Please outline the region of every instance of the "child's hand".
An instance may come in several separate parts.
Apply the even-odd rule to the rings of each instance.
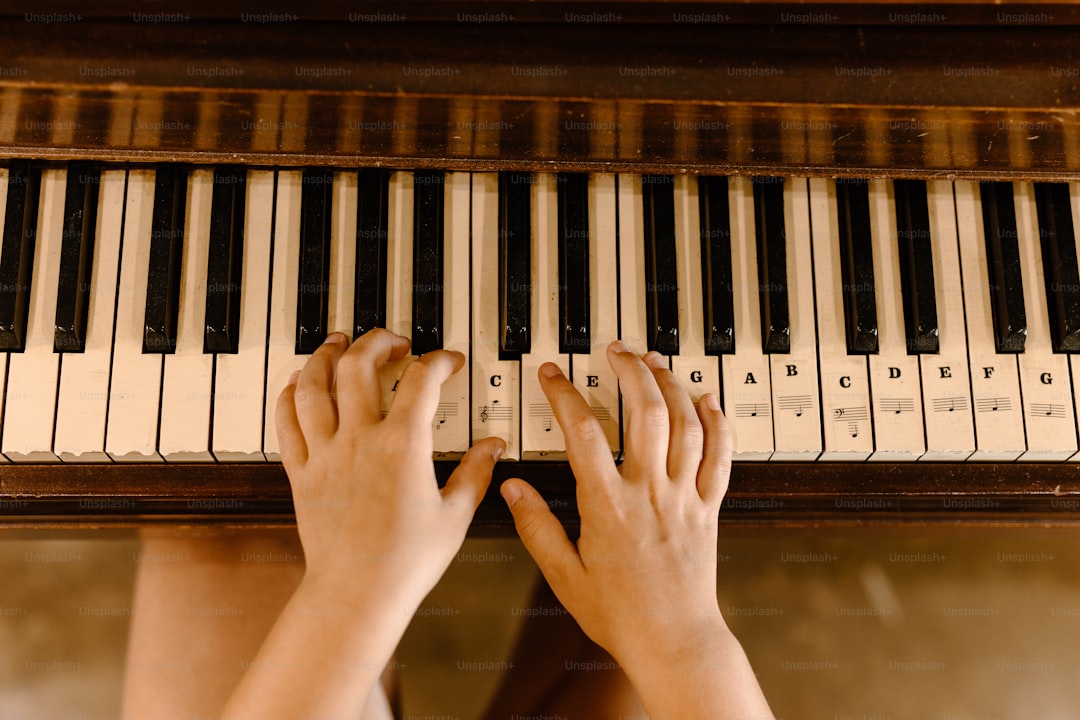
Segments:
[[[292,378],[279,397],[276,414],[282,460],[291,482],[299,532],[305,553],[308,578],[339,588],[379,587],[405,605],[418,605],[445,571],[459,549],[476,508],[490,481],[495,461],[506,445],[494,437],[471,448],[442,491],[437,486],[432,459],[432,421],[438,404],[441,384],[464,364],[462,354],[443,350],[431,352],[409,364],[400,378],[389,415],[382,419],[379,368],[406,356],[409,340],[378,328],[357,339],[350,347],[346,336],[335,332],[311,357],[297,378]]]
[[[619,380],[628,419],[624,429],[625,461],[617,469],[601,427],[581,395],[561,373],[549,378],[542,373],[555,365],[541,366],[540,381],[566,438],[569,461],[576,477],[581,529],[576,545],[571,542],[536,490],[520,479],[507,480],[500,489],[511,508],[519,534],[561,602],[590,637],[623,663],[644,653],[684,652],[727,631],[716,600],[717,516],[729,479],[732,440],[714,396],[703,397],[697,410],[664,361],[655,351],[640,359],[619,341],[608,346],[608,359]]]

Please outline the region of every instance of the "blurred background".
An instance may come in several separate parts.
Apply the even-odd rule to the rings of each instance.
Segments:
[[[1080,717],[1080,539],[1069,529],[953,528],[752,529],[721,527],[718,588],[719,606],[744,647],[778,718],[816,720],[1070,720]],[[48,719],[107,720],[118,718],[126,645],[140,546],[134,532],[100,539],[30,539],[6,537],[0,543],[0,720]],[[518,540],[470,539],[414,620],[398,652],[406,719],[468,720],[477,717],[499,680],[499,671],[470,670],[507,659],[539,571]]]

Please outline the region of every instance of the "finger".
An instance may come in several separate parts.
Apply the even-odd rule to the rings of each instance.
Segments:
[[[557,421],[564,435],[569,463],[579,484],[584,487],[595,486],[614,477],[615,465],[608,439],[594,413],[580,393],[554,363],[543,363],[538,372],[539,383],[548,400]]]
[[[430,428],[441,397],[441,387],[448,378],[464,366],[464,355],[456,351],[436,350],[427,353],[410,363],[403,372],[397,385],[388,419],[404,423],[417,433],[425,433],[430,437]]]
[[[471,447],[449,478],[441,492],[445,502],[460,509],[464,524],[463,529],[466,529],[489,486],[495,465],[505,449],[505,443],[502,439],[493,437],[484,440]]]
[[[297,468],[305,463],[307,459],[307,448],[296,413],[295,398],[296,381],[299,375],[299,371],[295,371],[292,375],[285,387],[279,395],[275,412],[275,423],[281,459],[287,473],[291,475],[293,468]]]
[[[338,362],[337,389],[339,412],[344,420],[351,422],[374,423],[381,420],[381,399],[382,391],[379,370],[389,362],[399,360],[407,355],[410,340],[382,328],[376,328],[357,338]]]
[[[337,405],[333,396],[334,380],[339,359],[348,347],[348,338],[340,333],[331,333],[315,351],[305,364],[296,383],[295,402],[299,423],[305,437],[312,440],[318,437],[332,436],[336,432],[338,421]]]
[[[524,480],[513,478],[502,483],[500,491],[512,514],[518,535],[556,594],[575,578],[583,569],[578,552],[540,494]]]
[[[624,431],[624,477],[633,477],[642,472],[650,476],[667,472],[667,460],[670,425],[667,405],[652,373],[642,360],[621,341],[616,341],[607,346],[608,361],[618,378],[626,416]]]
[[[670,430],[667,463],[668,476],[674,479],[696,478],[703,451],[703,429],[696,410],[686,390],[668,368],[667,359],[655,351],[651,351],[644,356],[643,361],[649,367],[667,405],[670,424]]]
[[[698,405],[698,412],[704,432],[704,442],[703,457],[697,475],[697,486],[699,494],[706,503],[718,510],[728,487],[732,461],[733,437],[730,424],[720,409],[716,395],[709,393],[702,397]]]

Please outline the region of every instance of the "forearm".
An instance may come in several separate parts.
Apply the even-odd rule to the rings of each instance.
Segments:
[[[659,642],[653,650],[641,649],[617,658],[640,696],[653,720],[698,720],[706,717],[718,720],[772,720],[773,716],[743,649],[721,620],[695,635],[697,641],[678,644]]]
[[[291,719],[301,717],[346,717],[358,714],[378,680],[415,611],[394,597],[380,595],[378,586],[359,592],[346,588],[320,585],[305,579],[291,599],[228,702],[222,717],[226,720],[255,719],[262,720]]]

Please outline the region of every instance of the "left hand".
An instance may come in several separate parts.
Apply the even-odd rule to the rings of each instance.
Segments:
[[[489,484],[494,464],[506,445],[498,438],[486,439],[471,448],[442,490],[437,486],[432,459],[432,422],[438,405],[441,385],[464,365],[463,354],[439,349],[411,362],[401,375],[389,415],[382,419],[379,368],[406,355],[410,341],[383,329],[374,329],[351,343],[342,333],[332,333],[279,395],[276,417],[282,460],[292,486],[297,523],[307,562],[307,579],[344,590],[377,587],[407,606],[417,606],[443,575],[459,549],[475,511]]]

